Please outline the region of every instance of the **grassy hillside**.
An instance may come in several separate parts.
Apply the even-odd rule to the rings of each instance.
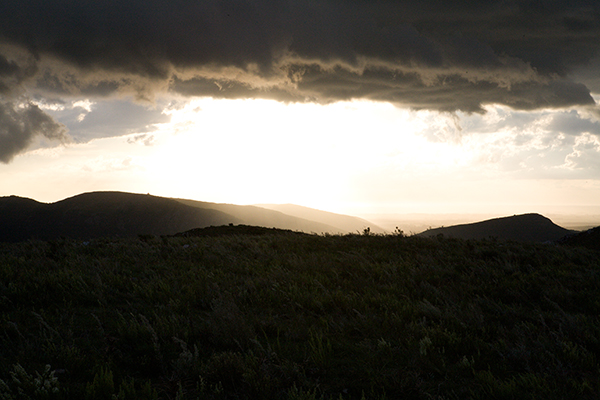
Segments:
[[[565,237],[560,240],[561,245],[576,247],[585,247],[589,249],[596,250],[600,251],[600,226],[585,231],[576,233]]]
[[[7,399],[255,399],[595,399],[600,391],[600,253],[592,250],[537,244],[416,237],[365,235],[325,236],[284,233],[241,234],[228,229],[228,234],[219,236],[175,237],[80,241],[68,240],[0,244],[0,398]]]

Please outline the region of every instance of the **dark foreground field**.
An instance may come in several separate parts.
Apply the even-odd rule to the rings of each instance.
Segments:
[[[30,242],[0,246],[0,399],[389,399],[535,399],[596,398],[600,390],[600,253],[584,249],[542,245],[413,237],[360,235],[327,236],[276,233],[270,234],[128,239],[114,240]]]

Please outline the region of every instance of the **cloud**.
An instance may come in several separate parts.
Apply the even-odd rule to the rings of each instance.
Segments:
[[[140,134],[150,132],[155,130],[154,124],[166,123],[170,122],[170,116],[163,114],[159,108],[138,104],[122,99],[112,100],[100,99],[93,102],[87,99],[60,103],[60,107],[44,103],[43,107],[58,121],[63,124],[69,129],[69,133],[75,142],[84,143],[97,138],[105,138],[126,135],[136,133]]]
[[[585,172],[592,171],[597,173],[600,169],[600,138],[597,136],[593,136],[588,134],[577,138],[572,153],[566,157],[566,162],[569,167],[580,172]],[[586,177],[594,177],[598,175],[589,175]]]
[[[9,163],[13,157],[28,147],[36,136],[42,136],[48,139],[64,142],[69,141],[65,127],[57,122],[45,113],[37,106],[31,103],[17,104],[5,102],[0,104],[0,162],[5,163]]]
[[[551,2],[514,1],[490,2],[424,0],[399,2],[395,1],[289,0],[285,1],[249,0],[218,1],[152,0],[55,2],[43,0],[2,1],[0,11],[0,89],[6,94],[25,84],[31,90],[62,95],[103,96],[114,94],[132,94],[139,99],[153,100],[159,92],[170,91],[188,95],[234,98],[272,98],[284,101],[311,101],[323,103],[352,99],[378,100],[415,108],[448,111],[482,112],[486,104],[502,104],[520,110],[594,104],[588,86],[576,80],[579,72],[600,54],[600,3],[585,1],[559,0]]]
[[[3,161],[26,149],[36,131],[24,128],[63,123],[76,141],[134,133],[143,134],[151,131],[154,124],[168,121],[159,111],[126,101],[133,97],[137,102],[156,103],[165,95],[202,96],[231,99],[244,98],[272,99],[285,102],[312,102],[322,104],[355,99],[389,102],[397,106],[446,112],[484,113],[490,105],[501,105],[522,111],[596,105],[591,93],[600,90],[597,68],[600,63],[600,3],[581,0],[477,2],[473,1],[410,0],[406,1],[336,0],[215,0],[193,1],[184,0],[70,1],[24,0],[0,2],[0,98],[4,120],[20,119],[23,133],[17,136],[17,128],[4,127]],[[35,99],[38,104],[63,104],[63,108],[39,108],[26,112],[16,106],[19,98]],[[72,103],[86,99],[95,105],[90,109]],[[562,116],[553,123],[558,125],[578,121]],[[58,125],[43,132],[63,132]]]
[[[588,133],[596,135],[600,137],[600,122],[584,118],[575,110],[570,110],[572,111],[553,114],[551,123],[547,126],[549,130],[570,135],[580,135],[583,133]]]
[[[15,91],[22,82],[32,77],[38,72],[37,67],[32,57],[23,56],[23,51],[14,51],[14,48],[1,46],[0,49],[0,96],[8,94]],[[5,52],[11,54],[11,59],[7,58],[3,53]],[[15,58],[19,59],[18,63]]]
[[[589,88],[591,92],[596,94],[600,94],[600,74],[597,72],[600,71],[600,55],[595,57],[595,58],[588,62],[576,67],[573,71],[571,75],[571,79],[585,84]]]
[[[464,151],[472,157],[471,169],[495,170],[500,173],[509,174],[514,178],[551,179],[597,179],[600,172],[600,124],[594,115],[588,109],[516,111],[504,106],[486,106],[486,114],[446,113],[433,118],[431,113],[418,113],[424,116],[423,127],[419,134],[432,143],[443,142],[455,146],[455,152]]]
[[[155,137],[153,135],[145,134],[141,134],[137,135],[134,135],[134,136],[127,139],[127,143],[132,144],[138,143],[142,143],[145,146],[153,146],[154,144]]]

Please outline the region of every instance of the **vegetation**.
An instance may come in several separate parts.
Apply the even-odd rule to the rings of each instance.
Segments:
[[[394,235],[359,234],[339,236],[304,235],[281,232],[276,234],[169,237],[141,236],[135,239],[62,240],[0,244],[0,399],[491,399],[532,399],[595,398],[600,391],[600,253],[589,249],[537,244],[405,236],[399,231]]]
[[[558,242],[562,245],[569,246],[585,247],[594,250],[600,251],[600,227],[596,227],[591,229],[561,238]]]

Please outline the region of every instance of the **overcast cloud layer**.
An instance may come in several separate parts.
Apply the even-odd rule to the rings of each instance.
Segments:
[[[54,98],[91,98],[130,94],[140,100],[152,101],[164,92],[221,98],[266,98],[284,101],[328,103],[340,100],[366,99],[390,102],[398,106],[443,111],[483,112],[485,104],[498,104],[521,110],[595,105],[589,90],[597,90],[600,61],[600,3],[596,1],[454,1],[290,0],[284,1],[262,0],[151,0],[89,1],[7,0],[0,3],[0,90],[2,119],[20,120],[21,138],[16,141],[14,128],[0,128],[0,145],[12,144],[2,149],[0,161],[9,161],[40,128],[25,121],[40,110],[27,105],[31,96]],[[44,125],[45,136],[62,138],[64,127],[52,120]]]

